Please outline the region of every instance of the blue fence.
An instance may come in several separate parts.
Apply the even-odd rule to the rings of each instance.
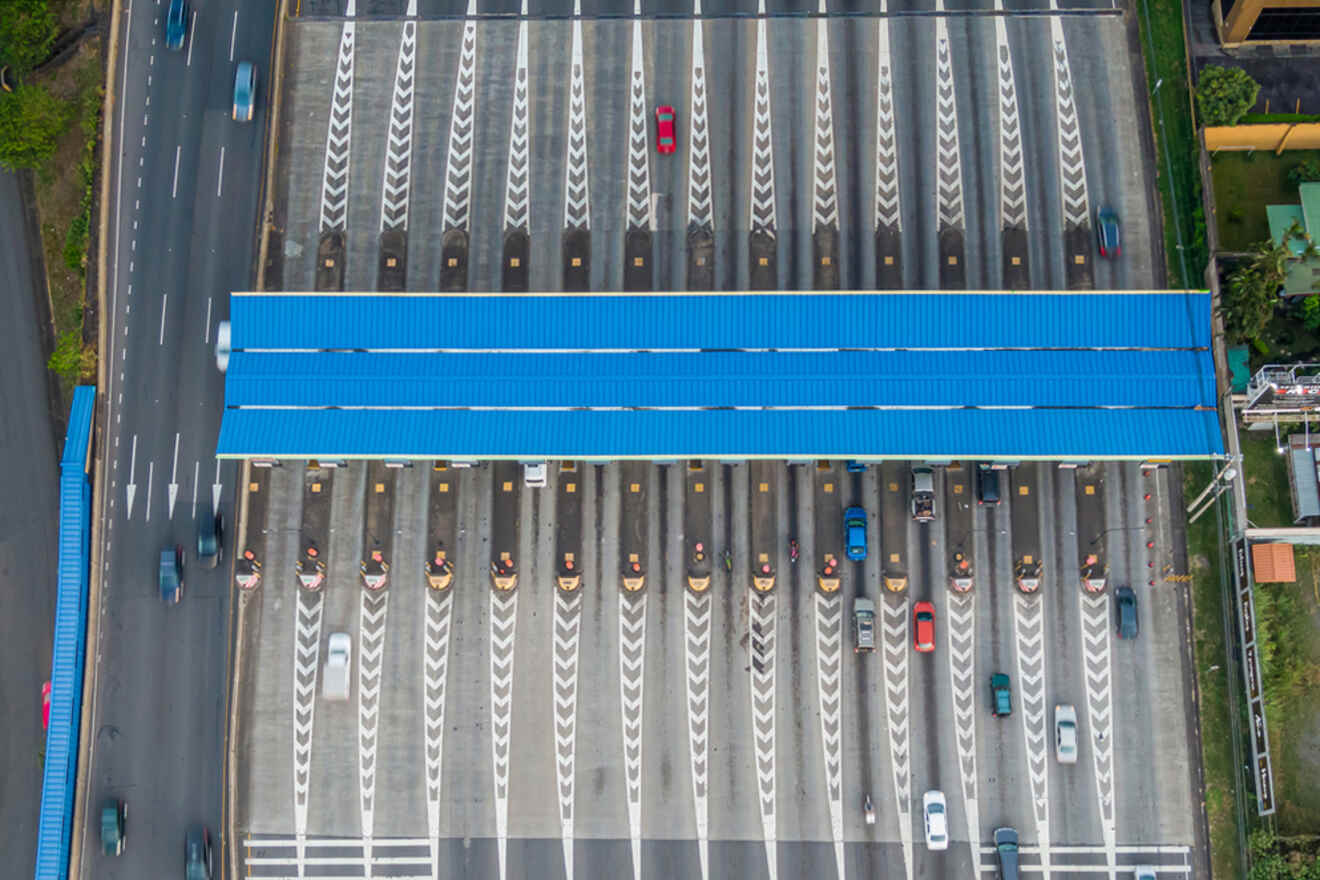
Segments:
[[[49,725],[47,734],[35,874],[36,880],[65,880],[68,875],[76,782],[86,640],[92,488],[91,465],[95,386],[76,388],[61,462],[57,590],[52,663]]]

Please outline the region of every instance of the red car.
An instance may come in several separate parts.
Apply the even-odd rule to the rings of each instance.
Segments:
[[[933,604],[927,601],[915,603],[914,609],[914,647],[917,652],[924,653],[933,652],[935,647],[935,613]]]
[[[674,108],[667,105],[657,106],[655,113],[657,126],[656,133],[656,147],[659,154],[673,154],[676,149],[675,123],[676,117]]]
[[[50,709],[51,681],[43,682],[41,690],[43,709],[43,729],[48,729]]]

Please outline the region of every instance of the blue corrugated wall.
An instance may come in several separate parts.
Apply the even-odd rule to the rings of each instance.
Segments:
[[[52,657],[50,717],[47,735],[35,873],[36,880],[64,880],[68,874],[76,779],[86,637],[92,490],[90,453],[95,397],[94,386],[81,386],[75,391],[61,464],[56,610]]]

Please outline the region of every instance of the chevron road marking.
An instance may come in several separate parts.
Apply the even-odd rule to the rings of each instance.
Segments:
[[[776,730],[775,725],[776,679],[776,598],[774,593],[761,593],[750,587],[748,591],[751,699],[758,797],[769,876],[773,880],[777,880],[776,768],[775,759]]]
[[[770,94],[768,77],[767,28],[764,13],[764,0],[761,0],[761,11],[757,23],[757,48],[754,96],[752,174],[750,190],[750,212],[752,232],[762,232],[773,238],[776,233],[776,217]]]
[[[813,232],[823,227],[838,228],[837,191],[832,110],[832,98],[829,63],[828,22],[824,0],[820,0],[820,17],[817,21],[817,69],[815,99],[814,187],[813,204]]]
[[[385,590],[378,592],[362,590],[360,603],[359,659],[358,666],[358,705],[359,783],[362,834],[365,842],[365,856],[369,860],[371,856],[371,842],[374,832],[374,805],[378,728],[385,635],[389,593]],[[370,861],[368,861],[368,877],[370,877]]]
[[[509,767],[511,742],[511,717],[515,639],[517,616],[517,592],[491,589],[490,594],[490,667],[492,751],[497,837],[501,880],[507,877],[508,804]]]
[[[948,608],[949,623],[947,636],[950,650],[950,674],[955,726],[955,734],[971,857],[977,873],[981,870],[979,809],[977,795],[975,675],[975,593],[969,592],[964,594],[950,593]]]
[[[653,230],[653,219],[651,211],[651,189],[649,171],[648,121],[644,69],[642,31],[640,19],[634,17],[632,35],[632,62],[630,82],[630,98],[627,185],[628,227],[648,230]]]
[[[714,229],[712,198],[712,186],[703,36],[700,0],[695,0],[692,28],[691,92],[689,119],[688,224],[690,229],[701,228],[713,235]]]
[[[998,15],[995,19],[998,63],[1000,183],[1000,221],[1002,227],[1027,228],[1026,186],[1021,133],[1011,52],[1007,39],[1004,18]]]
[[[619,614],[620,637],[619,648],[621,709],[625,778],[627,795],[634,879],[641,880],[640,846],[641,842],[641,792],[643,695],[645,649],[646,593],[626,593],[621,591]]]
[[[297,877],[305,877],[304,849],[306,840],[312,742],[324,600],[324,591],[312,593],[298,589],[294,636],[293,723],[294,824],[297,843]]]
[[[1057,138],[1064,222],[1078,227],[1089,222],[1089,206],[1081,132],[1074,99],[1073,85],[1061,23],[1057,17],[1051,17],[1050,23],[1053,48],[1053,72],[1056,98]]]
[[[566,878],[573,878],[574,798],[579,647],[581,627],[581,591],[567,592],[556,589],[553,642],[553,701],[555,732],[557,787]]]
[[[909,607],[906,594],[896,595],[889,592],[881,602],[886,715],[896,806],[906,874],[910,879],[913,875],[913,840],[911,810],[909,656]]]
[[[425,626],[424,687],[425,761],[429,843],[431,851],[432,879],[439,880],[440,801],[442,788],[443,742],[444,738],[448,660],[454,590],[452,586],[446,591],[427,590]]]
[[[1082,630],[1082,658],[1085,674],[1087,709],[1087,728],[1091,733],[1091,745],[1104,842],[1112,865],[1116,845],[1115,788],[1112,740],[1111,643],[1108,593],[1083,593],[1081,600]]]
[[[458,70],[453,101],[446,162],[443,230],[459,229],[467,232],[469,220],[474,127],[475,123],[476,0],[469,0],[464,26]]]
[[[946,18],[940,17],[936,21],[937,91],[937,150],[938,212],[940,228],[963,229],[965,224],[955,86]]]
[[[355,13],[355,0],[349,0],[347,15],[349,19],[342,25],[331,108],[328,122],[321,204],[320,231],[326,231],[346,228],[347,197],[349,182],[349,164],[354,76],[355,23],[352,19]]]
[[[564,228],[590,230],[589,177],[587,151],[585,95],[580,0],[575,0],[575,15],[572,32],[571,73],[569,100],[569,119],[565,167]]]
[[[845,877],[844,840],[841,783],[841,743],[842,713],[841,705],[842,643],[842,599],[837,593],[829,596],[815,591],[815,638],[819,711],[827,795],[838,875],[841,880]]]
[[[519,31],[510,127],[511,133],[510,137],[506,186],[504,220],[505,230],[521,230],[530,234],[529,215],[530,187],[528,96],[528,57],[527,2],[523,0],[521,20],[519,24]]]
[[[390,116],[382,193],[381,232],[390,229],[407,229],[409,209],[414,100],[416,33],[416,0],[409,0],[408,13],[409,20],[404,22],[399,51]]]
[[[1046,682],[1044,654],[1044,621],[1042,597],[1038,594],[1030,595],[1014,592],[1014,623],[1021,715],[1027,749],[1028,768],[1038,840],[1044,842],[1041,851],[1041,866],[1047,879],[1050,874],[1048,760],[1050,745],[1047,733]]]
[[[900,197],[897,150],[888,19],[881,17],[877,26],[877,98],[875,176],[875,211],[874,224],[877,232],[883,225],[896,231],[901,230]]]
[[[708,771],[711,623],[711,611],[712,601],[710,592],[696,593],[689,590],[685,592],[685,651],[688,731],[697,836],[703,880],[709,880]]]

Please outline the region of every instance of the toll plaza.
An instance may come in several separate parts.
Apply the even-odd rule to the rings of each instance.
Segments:
[[[264,561],[267,555],[267,542],[265,525],[270,502],[271,462],[259,464],[251,461],[244,471],[247,477],[242,510],[237,518],[234,547],[236,556],[234,570],[235,585],[242,589],[253,589],[260,585]]]
[[[555,570],[556,586],[562,590],[571,592],[580,588],[582,584],[582,497],[579,466],[575,460],[559,462],[559,476],[555,492]]]
[[[749,518],[750,534],[749,551],[751,567],[750,574],[752,585],[757,591],[766,592],[774,589],[780,537],[776,525],[778,508],[774,487],[778,471],[783,465],[768,461],[754,461],[749,463]]]
[[[711,475],[705,460],[688,460],[685,471],[683,516],[684,520],[684,539],[687,586],[695,592],[704,592],[710,587],[713,565],[713,512]]]
[[[974,511],[973,465],[955,461],[945,468],[944,508],[946,523],[946,548],[948,567],[948,585],[954,592],[968,592],[974,588],[974,554],[973,549]]]
[[[304,484],[297,577],[300,584],[306,590],[314,591],[322,589],[326,580],[326,564],[324,553],[328,545],[331,496],[336,468],[324,466],[313,460],[308,462],[304,474]]]
[[[1081,587],[1089,592],[1103,592],[1107,585],[1108,567],[1106,540],[1104,497],[1104,467],[1102,463],[1089,463],[1074,470],[1076,500],[1077,534]]]
[[[360,569],[363,586],[370,591],[383,590],[388,584],[393,552],[393,528],[397,469],[380,460],[368,461],[362,536],[362,557]]]
[[[1020,590],[1026,593],[1033,593],[1039,590],[1044,576],[1039,521],[1039,491],[1040,487],[1039,466],[1037,462],[1023,462],[1011,469],[1010,484],[1011,488],[1010,511],[1012,557],[1015,583]]]
[[[906,590],[910,571],[907,556],[907,524],[911,517],[908,507],[908,491],[910,480],[909,467],[906,462],[886,461],[881,464],[881,532],[880,549],[883,555],[882,574],[884,584],[887,590],[897,593]]]
[[[813,486],[815,530],[814,550],[817,587],[826,594],[836,593],[841,587],[841,561],[843,557],[843,511],[846,501],[841,496],[841,471],[838,461],[818,460],[813,469]]]
[[[637,592],[645,588],[648,556],[648,538],[647,493],[651,468],[648,463],[637,461],[622,462],[621,473],[620,557],[622,589],[629,592]]]
[[[428,555],[425,565],[425,574],[428,587],[437,590],[448,589],[452,584],[455,572],[453,552],[456,546],[458,483],[458,472],[445,461],[435,461],[432,465],[429,481],[426,548]]]
[[[491,524],[491,558],[490,562],[492,585],[496,590],[507,591],[516,589],[518,576],[518,556],[520,528],[519,519],[519,502],[521,487],[521,476],[518,462],[503,460],[492,463],[493,478]]]

